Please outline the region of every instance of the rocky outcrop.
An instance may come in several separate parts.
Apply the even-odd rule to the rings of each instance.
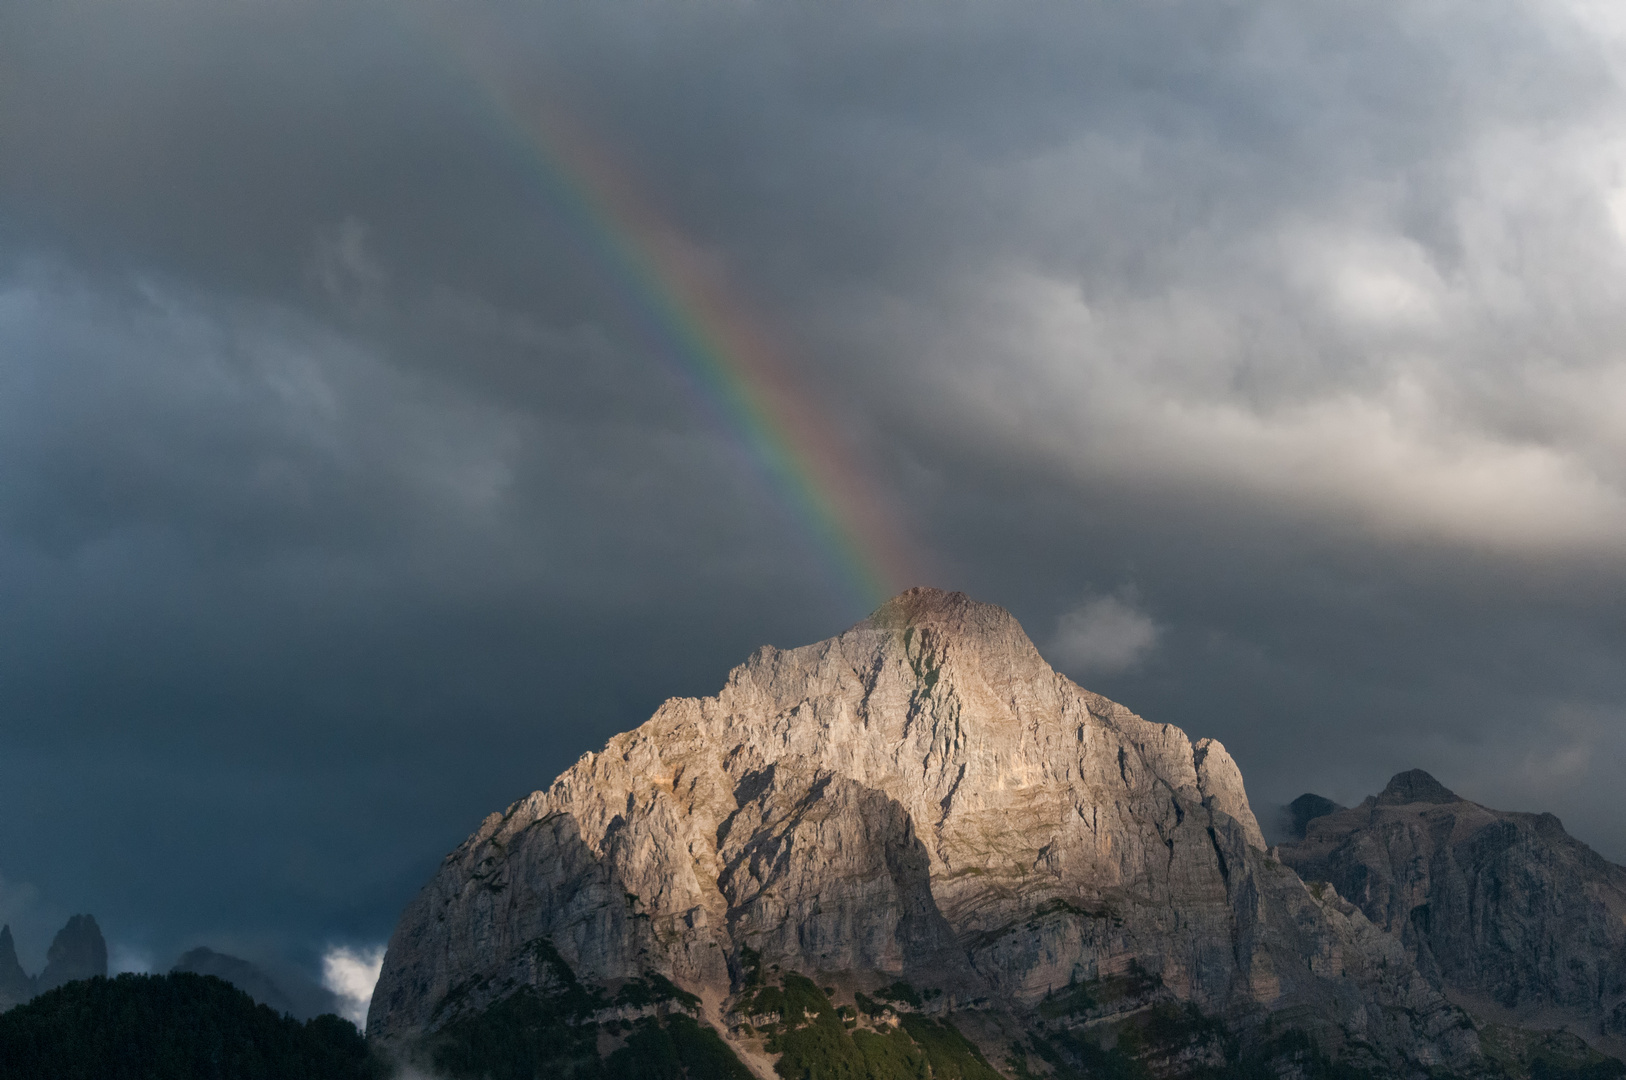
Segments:
[[[34,994],[34,979],[26,974],[18,960],[10,926],[0,927],[0,1012],[29,1000]]]
[[[1402,947],[1331,889],[1311,890],[1267,853],[1236,765],[1220,743],[1146,720],[1052,671],[1008,612],[954,594],[916,588],[836,638],[794,650],[761,649],[732,673],[717,697],[668,700],[647,723],[585,756],[548,787],[487,818],[408,907],[392,937],[368,1020],[369,1035],[402,1044],[534,988],[553,993],[659,977],[698,997],[697,1013],[759,1071],[790,1043],[756,1040],[744,1014],[764,970],[814,976],[797,1017],[825,1017],[817,984],[854,1000],[847,1025],[867,1023],[876,988],[890,984],[985,1040],[989,1062],[1024,1061],[1029,1049],[1064,1045],[1063,1033],[1168,1003],[1219,1023],[1246,1043],[1287,1027],[1308,1030],[1322,1049],[1398,1076],[1474,1064],[1474,1030],[1406,961]]]
[[[1309,819],[1303,840],[1279,847],[1280,857],[1308,881],[1326,881],[1401,945],[1430,980],[1479,1012],[1554,1026],[1566,1021],[1582,1034],[1626,1036],[1626,868],[1611,863],[1568,834],[1554,815],[1500,812],[1458,797],[1424,771],[1416,770],[1395,776],[1382,793],[1352,807]]]
[[[47,963],[37,980],[37,993],[43,993],[68,982],[107,976],[107,952],[105,942],[96,921],[90,914],[72,916],[62,930],[57,933],[47,953]]]

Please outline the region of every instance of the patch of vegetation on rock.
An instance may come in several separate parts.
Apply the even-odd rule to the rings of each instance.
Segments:
[[[1001,1080],[979,1049],[949,1022],[895,1009],[861,993],[855,995],[856,1008],[835,1005],[812,980],[795,973],[785,973],[780,986],[765,986],[743,999],[737,1011],[754,1016],[774,1015],[775,1020],[766,1030],[765,1050],[778,1056],[776,1071],[787,1080]],[[875,992],[877,996],[918,1007],[923,997],[901,981]],[[873,1026],[861,1026],[861,1013]]]
[[[875,997],[888,1001],[907,1005],[914,1008],[920,1008],[922,1004],[922,996],[906,981],[900,980],[875,991]]]
[[[900,1017],[901,1027],[923,1051],[931,1066],[933,1080],[998,1080],[999,1075],[988,1063],[979,1049],[947,1020],[940,1020],[916,1014],[905,1014]]]
[[[752,1075],[716,1031],[687,1013],[698,1011],[701,1000],[654,971],[623,984],[612,999],[599,989],[585,987],[549,943],[541,941],[537,950],[553,973],[552,985],[546,988],[525,987],[479,1012],[457,1018],[430,1036],[416,1050],[436,1072],[453,1080],[535,1080],[539,1077],[566,1076],[581,1080],[752,1080]],[[599,1019],[606,1010],[664,1005],[675,1004],[678,1010],[631,1020]]]
[[[426,1048],[431,1066],[453,1080],[525,1080],[562,1075],[584,1080],[751,1080],[751,1074],[712,1028],[683,1013],[603,1023],[584,1018],[578,1003],[563,995],[545,995],[528,987],[478,1014],[460,1018],[431,1037]]]
[[[1048,1020],[1122,1011],[1142,1004],[1162,990],[1163,984],[1160,976],[1147,970],[1136,961],[1131,961],[1126,972],[1108,975],[1097,979],[1074,982],[1062,989],[1049,994],[1037,1007],[1040,1016]]]
[[[635,1007],[673,1001],[689,1011],[697,1011],[701,1005],[701,999],[695,994],[682,990],[664,976],[655,972],[646,972],[642,978],[630,980],[621,987],[615,998],[615,1004]]]
[[[1191,1004],[1164,1000],[1114,1023],[1082,1028],[1055,1028],[1033,1038],[1033,1050],[1059,1080],[1081,1080],[1086,1077],[1107,1080],[1148,1080],[1163,1076],[1230,1077],[1226,1069],[1240,1060],[1234,1042],[1228,1038],[1222,1023],[1205,1016]]]

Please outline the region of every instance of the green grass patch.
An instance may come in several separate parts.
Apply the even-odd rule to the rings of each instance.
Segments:
[[[931,1068],[927,1056],[901,1028],[882,1031],[861,1030],[853,1032],[853,1041],[863,1058],[868,1078],[887,1078],[891,1080],[931,1080]]]
[[[902,1014],[901,1027],[923,1051],[931,1067],[933,1080],[1003,1080],[989,1064],[979,1049],[949,1023],[916,1014]]]
[[[681,989],[664,976],[655,972],[646,972],[643,977],[630,980],[622,986],[615,997],[615,1004],[636,1007],[674,1001],[691,1012],[698,1011],[702,1000],[696,995]]]
[[[751,1014],[776,1014],[783,1022],[769,1029],[764,1049],[777,1056],[776,1072],[787,1080],[1001,1080],[978,1049],[949,1022],[909,1012],[874,1029],[858,1025],[860,1014],[873,1020],[896,1015],[892,1007],[861,993],[855,995],[856,1008],[844,1005],[838,1008],[812,980],[795,973],[785,973],[780,986],[764,986],[746,998],[739,1011]],[[923,997],[901,981],[876,993],[880,996],[918,1007]]]
[[[527,987],[476,1014],[460,1017],[431,1036],[421,1048],[436,1073],[453,1080],[524,1080],[560,1076],[586,1080],[748,1080],[752,1075],[713,1029],[682,1013],[597,1023],[591,1017],[610,1005],[636,1007],[674,1002],[692,1011],[699,1009],[700,999],[654,971],[623,985],[613,1000],[580,984],[559,959],[570,979],[562,988],[550,991]],[[599,1054],[600,1032],[620,1037],[623,1043],[606,1057]]]
[[[764,982],[764,974],[761,955],[759,951],[747,946],[742,945],[740,949],[740,966],[744,979],[745,989],[751,989],[762,986]]]
[[[1137,962],[1132,962],[1126,973],[1072,983],[1061,990],[1052,992],[1036,1007],[1039,1014],[1048,1020],[1087,1015],[1094,1011],[1132,1004],[1155,993],[1162,985],[1161,977],[1147,971]]]
[[[1120,921],[1111,908],[1104,906],[1092,909],[1082,908],[1062,898],[1054,898],[1038,906],[1034,912],[1034,917],[1038,918],[1057,913],[1064,913],[1080,917],[1098,920],[1109,919]]]
[[[660,1020],[651,1016],[638,1021],[622,1047],[610,1055],[603,1063],[603,1075],[609,1080],[753,1080],[752,1075],[715,1031],[687,1016],[676,1015]]]
[[[805,1023],[808,1015],[821,1016],[827,1014],[839,1020],[828,997],[813,981],[799,974],[793,972],[784,974],[781,986],[766,985],[746,999],[739,1011],[752,1015],[778,1015],[784,1023],[793,1027]]]
[[[890,1006],[875,1001],[867,995],[861,992],[856,992],[854,996],[857,1009],[866,1016],[873,1018],[878,1017],[891,1010]]]
[[[907,981],[899,980],[888,986],[878,989],[875,993],[876,997],[888,1001],[905,1004],[918,1009],[923,1003],[920,995]]]

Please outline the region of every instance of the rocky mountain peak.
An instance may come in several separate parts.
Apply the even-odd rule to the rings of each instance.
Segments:
[[[1338,1019],[1324,1040],[1379,1047],[1386,1063],[1452,1060],[1471,1050],[1472,1035],[1360,913],[1331,893],[1315,893],[1267,854],[1237,766],[1221,744],[1143,718],[1053,671],[1009,612],[953,592],[917,587],[834,638],[793,649],[761,648],[732,672],[716,697],[669,699],[648,721],[582,758],[552,784],[486,819],[401,916],[373,1000],[367,1030],[386,1040],[419,1038],[522,994],[619,994],[626,985],[671,985],[696,998],[698,1014],[751,1062],[771,1052],[742,997],[771,971],[852,996],[909,984],[941,1010],[1007,1014],[1018,1031],[1042,1008],[1094,1024],[1095,993],[1136,1010],[1169,1001],[1233,1019],[1279,1012]]]
[[[1401,805],[1415,803],[1446,804],[1461,801],[1460,797],[1440,783],[1430,774],[1420,769],[1413,769],[1399,773],[1392,777],[1383,791],[1376,797],[1379,805]]]
[[[1003,634],[1020,629],[1012,615],[1001,607],[972,600],[963,593],[924,586],[908,589],[884,603],[863,622],[868,625],[887,630],[902,630],[912,627],[923,628],[931,625],[951,632],[975,634],[992,632]]]
[[[962,593],[918,586],[900,594],[836,638],[790,650],[765,646],[732,672],[718,702],[730,712],[755,715],[798,709],[798,718],[830,734],[844,725],[797,706],[804,701],[843,699],[869,713],[863,720],[904,720],[890,705],[912,699],[920,706],[957,700],[974,706],[957,710],[956,723],[986,739],[1004,739],[1009,722],[1019,723],[1035,693],[1047,698],[1078,689],[1049,667],[1015,618],[1001,607],[971,600]],[[939,711],[933,707],[915,710],[929,719]]]
[[[58,932],[48,950],[46,967],[38,977],[37,990],[42,993],[71,981],[107,975],[107,951],[105,941],[93,916],[84,914],[72,916],[62,930]]]

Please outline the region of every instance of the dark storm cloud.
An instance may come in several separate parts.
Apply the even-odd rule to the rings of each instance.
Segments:
[[[1614,858],[1626,855],[1626,831],[1610,801],[1626,741],[1620,668],[1626,315],[1626,29],[1608,5],[1562,0],[1465,3],[735,4],[153,2],[10,4],[0,19],[0,810],[0,916],[23,926],[24,962],[37,967],[53,920],[95,909],[116,944],[163,964],[192,942],[283,953],[308,964],[329,943],[379,941],[416,883],[476,821],[676,693],[710,693],[755,644],[813,641],[863,614],[836,569],[637,327],[637,302],[597,260],[541,175],[528,109],[544,103],[569,115],[773,329],[809,395],[875,476],[947,585],[1011,606],[1058,664],[1145,714],[1227,742],[1261,802],[1315,789],[1349,803],[1412,765],[1489,804],[1552,811]]]

